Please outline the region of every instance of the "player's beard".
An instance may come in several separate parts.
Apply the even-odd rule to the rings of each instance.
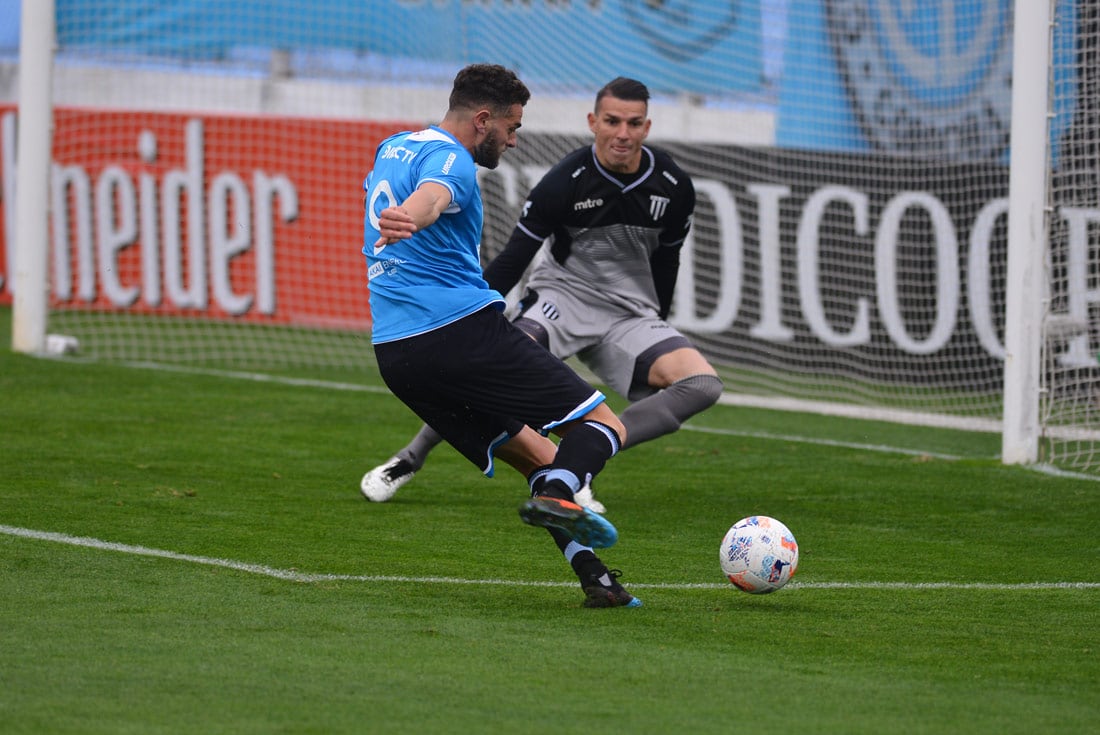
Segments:
[[[495,129],[491,129],[487,136],[480,144],[475,147],[474,154],[475,163],[488,169],[495,169],[499,164],[503,150],[499,143],[499,140]]]

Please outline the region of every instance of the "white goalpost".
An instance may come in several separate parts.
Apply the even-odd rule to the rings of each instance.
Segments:
[[[389,0],[362,4],[317,0],[308,12],[289,0],[224,8],[211,0],[109,2],[101,0],[23,0],[19,48],[0,47],[0,303],[12,306],[13,350],[32,353],[72,350],[94,359],[151,361],[336,374],[369,365],[370,316],[361,254],[361,183],[377,143],[390,133],[433,122],[443,109],[453,73],[465,63],[494,60],[517,69],[533,90],[518,147],[493,171],[482,171],[486,259],[505,242],[528,190],[563,153],[589,140],[585,117],[598,86],[619,74],[643,79],[653,91],[651,143],[668,149],[692,176],[699,196],[694,225],[684,250],[672,317],[719,369],[727,387],[724,403],[998,433],[1004,463],[1036,463],[1100,474],[1100,11],[1084,0],[981,0],[964,3],[903,3],[890,0],[699,0],[693,3]],[[613,49],[599,35],[606,26],[623,29]]]
[[[1039,103],[1049,99],[1049,88],[1052,17],[1050,3],[1016,0],[1014,22],[1012,122],[1012,140],[1009,194],[1007,291],[1005,329],[1004,397],[1002,455],[1005,463],[1034,463],[1038,458],[1040,426],[1039,415],[1041,351],[1043,344],[1044,286],[1048,278],[1045,260],[1048,225],[1048,185],[1049,105]]]
[[[48,272],[47,268],[49,178],[51,169],[52,105],[51,83],[54,41],[54,0],[23,0],[20,45],[21,52],[19,100],[25,123],[18,137],[18,160],[29,163],[19,167],[15,187],[24,194],[16,199],[14,241],[7,244],[15,266],[13,282],[22,285],[13,289],[12,349],[23,352],[40,353],[46,349]]]

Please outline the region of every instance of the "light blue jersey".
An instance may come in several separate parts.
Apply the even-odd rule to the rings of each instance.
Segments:
[[[482,201],[473,157],[451,134],[434,126],[424,130],[397,134],[383,141],[377,150],[374,167],[365,182],[366,204],[363,252],[367,260],[373,328],[372,343],[376,344],[418,335],[446,325],[493,303],[503,310],[504,298],[496,291],[489,288],[483,277],[479,254],[483,217]],[[384,208],[402,203],[425,181],[443,185],[451,192],[451,204],[434,224],[405,239],[377,250],[373,246],[379,237],[378,216]]]

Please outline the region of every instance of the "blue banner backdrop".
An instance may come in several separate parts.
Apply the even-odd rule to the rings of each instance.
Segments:
[[[938,0],[922,3],[903,3],[896,0],[792,0],[789,17],[798,18],[799,33],[787,46],[777,128],[777,142],[784,147],[861,152],[879,152],[954,160],[1007,160],[1011,99],[1013,0]],[[1051,140],[1057,142],[1068,123],[1075,95],[1074,58],[1075,13],[1074,0],[1058,1],[1059,22],[1054,38],[1056,118]]]
[[[526,80],[591,89],[617,74],[637,76],[658,93],[721,95],[758,91],[762,82],[760,0],[670,0],[658,3],[641,0],[314,0],[308,4],[293,0],[176,0],[170,4],[153,0],[57,0],[58,37],[61,49],[102,46],[143,54],[213,60],[226,56],[236,47],[349,50],[392,58],[432,62],[455,68],[469,62],[493,61],[516,68]]]

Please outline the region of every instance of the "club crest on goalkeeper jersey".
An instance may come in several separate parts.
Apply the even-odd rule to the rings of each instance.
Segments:
[[[392,341],[431,331],[494,303],[503,308],[502,295],[489,288],[482,275],[479,253],[483,215],[481,195],[476,176],[476,165],[470,153],[448,132],[434,126],[422,131],[399,133],[383,141],[378,147],[373,168],[365,182],[364,253],[366,257],[372,317],[372,344]],[[435,223],[406,239],[375,250],[374,243],[379,239],[378,216],[384,208],[402,203],[425,181],[443,185],[450,191],[452,202]]]

